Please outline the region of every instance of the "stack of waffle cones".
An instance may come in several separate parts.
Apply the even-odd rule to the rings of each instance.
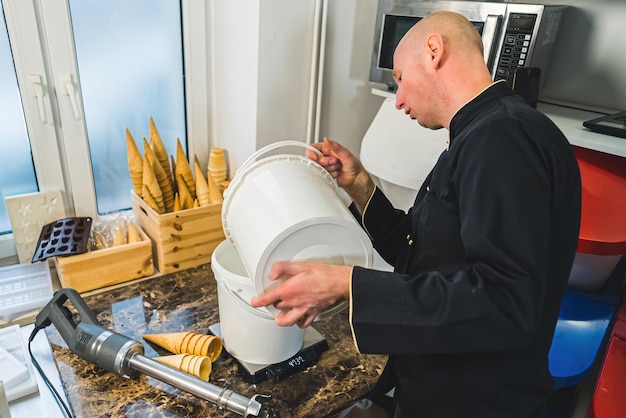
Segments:
[[[154,334],[143,335],[145,340],[158,345],[174,354],[155,358],[155,360],[196,376],[206,381],[211,371],[211,365],[220,355],[223,347],[221,338],[216,336],[191,332],[178,332],[176,333]]]
[[[212,364],[209,358],[205,356],[200,356],[184,354],[165,356],[154,358],[155,361],[167,365],[197,377],[204,381],[207,381],[212,370]]]
[[[176,158],[172,155],[168,159],[168,155],[152,116],[150,122],[150,142],[143,138],[144,155],[142,156],[129,130],[125,129],[128,155],[128,166],[135,193],[140,197],[159,214],[169,213],[175,211],[217,204],[223,201],[223,192],[228,183],[226,176],[226,166],[223,150],[219,148],[212,148],[211,155],[210,170],[204,173],[196,156],[194,156],[193,172],[179,138],[176,145]]]

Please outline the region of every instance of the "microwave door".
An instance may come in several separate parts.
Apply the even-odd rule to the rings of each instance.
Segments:
[[[495,71],[494,64],[495,59],[499,46],[499,36],[503,19],[502,15],[498,15],[488,14],[485,19],[482,36],[484,48],[484,56],[485,62],[490,70],[492,71],[492,76],[494,76],[493,72]]]

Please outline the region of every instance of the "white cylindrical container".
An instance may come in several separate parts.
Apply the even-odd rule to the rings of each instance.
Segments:
[[[217,285],[221,335],[226,351],[238,360],[254,364],[273,364],[286,360],[297,353],[302,347],[304,335],[304,330],[296,326],[284,327],[279,326],[275,323],[273,315],[265,308],[254,308],[250,306],[249,299],[256,295],[255,286],[246,276],[245,269],[236,251],[229,241],[225,240],[217,246],[212,255],[211,265]]]
[[[305,156],[290,154],[274,155],[259,159],[260,155],[284,146],[301,146],[319,152],[314,148],[298,141],[283,141],[271,145],[260,150],[245,162],[237,172],[224,194],[224,201],[222,209],[222,219],[225,236],[235,246],[250,278],[256,286],[257,293],[262,293],[268,286],[277,284],[268,279],[272,264],[277,261],[317,261],[341,265],[357,265],[371,268],[373,261],[373,249],[370,239],[356,221],[339,195],[335,181],[323,167]],[[320,317],[334,314],[347,306],[347,302],[343,302],[322,313]],[[267,307],[272,313],[277,314],[276,308]]]

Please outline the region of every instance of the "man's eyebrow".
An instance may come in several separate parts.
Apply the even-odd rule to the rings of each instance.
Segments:
[[[392,77],[393,75],[393,78],[397,80],[399,77],[399,72],[397,70],[393,70]]]

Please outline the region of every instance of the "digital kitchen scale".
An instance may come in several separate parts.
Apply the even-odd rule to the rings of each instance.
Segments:
[[[589,120],[583,122],[583,126],[584,126],[596,132],[626,138],[626,111],[624,111]]]
[[[308,326],[304,331],[303,348],[293,356],[282,362],[270,365],[261,365],[244,362],[239,360],[227,353],[224,348],[223,352],[234,359],[238,366],[238,372],[243,379],[248,383],[256,384],[264,381],[270,379],[277,381],[281,380],[307,368],[317,362],[320,354],[328,349],[328,344],[324,336],[312,327]],[[220,322],[209,327],[208,333],[221,337],[221,333]]]

